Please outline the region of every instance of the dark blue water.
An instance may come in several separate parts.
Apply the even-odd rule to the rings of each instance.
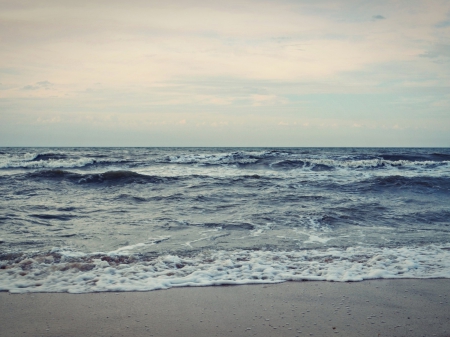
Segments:
[[[317,279],[341,281],[385,277],[448,277],[450,271],[448,262],[450,235],[450,149],[370,148],[20,148],[0,148],[0,289],[12,291],[59,291],[148,290],[180,285],[268,282],[302,279]]]

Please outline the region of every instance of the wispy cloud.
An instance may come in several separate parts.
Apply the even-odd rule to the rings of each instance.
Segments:
[[[436,27],[439,28],[445,28],[450,27],[450,20],[444,20],[446,21],[442,21],[436,24]]]
[[[434,58],[441,57],[450,58],[450,44],[438,44],[434,46],[428,51],[425,53],[419,55],[422,57],[430,58]]]
[[[22,86],[22,90],[28,91],[33,90],[48,89],[54,85],[48,81],[40,81],[32,85],[27,85],[23,87]]]

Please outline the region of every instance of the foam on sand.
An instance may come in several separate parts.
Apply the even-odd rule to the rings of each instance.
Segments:
[[[0,291],[8,291],[14,293],[39,292],[58,292],[83,293],[109,291],[144,291],[189,286],[227,285],[312,280],[345,282],[372,279],[407,278],[450,278],[450,248],[436,245],[417,247],[389,248],[365,248],[359,247],[343,249],[305,250],[288,252],[239,250],[235,251],[207,251],[188,257],[169,255],[145,258],[137,254],[125,255],[120,254],[141,246],[138,244],[108,253],[97,253],[87,254],[66,250],[56,249],[44,255],[26,256],[12,256],[8,261],[5,256],[0,263]]]

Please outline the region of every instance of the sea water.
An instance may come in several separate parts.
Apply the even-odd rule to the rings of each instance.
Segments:
[[[0,148],[0,291],[21,292],[54,292],[141,291],[186,286],[283,282],[289,280],[357,281],[380,278],[450,278],[450,149],[444,148],[109,148]]]

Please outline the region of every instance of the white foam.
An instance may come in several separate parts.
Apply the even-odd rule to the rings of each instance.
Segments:
[[[95,163],[92,158],[80,158],[78,159],[68,159],[46,160],[48,161],[41,160],[33,162],[24,163],[22,164],[24,168],[70,168],[81,167]]]
[[[114,159],[97,159],[84,157],[78,158],[52,159],[44,160],[40,160],[34,161],[41,153],[28,153],[19,156],[15,155],[8,155],[0,157],[0,168],[18,168],[35,169],[48,168],[52,169],[59,168],[72,168],[83,167],[91,164],[103,162],[114,162]]]
[[[210,164],[215,165],[228,164],[252,164],[263,158],[280,158],[281,160],[270,164],[271,167],[281,163],[285,160],[303,161],[304,165],[296,170],[306,170],[311,169],[318,165],[325,165],[333,168],[348,169],[366,169],[383,167],[387,169],[412,168],[412,169],[434,167],[438,165],[443,166],[450,167],[450,161],[421,161],[399,160],[390,160],[378,158],[368,159],[353,159],[343,158],[331,159],[313,155],[306,157],[302,154],[296,154],[278,151],[237,151],[239,152],[200,154],[184,154],[176,156],[169,156],[165,158],[167,162],[183,164],[194,164],[203,165]]]
[[[184,154],[176,156],[170,156],[166,157],[166,161],[174,163],[183,163],[198,164],[202,165],[209,164],[215,165],[224,164],[249,164],[257,162],[259,159],[264,158],[284,156],[289,156],[290,154],[286,152],[272,151],[236,151],[238,152],[222,153],[198,154]]]
[[[415,168],[420,167],[424,168],[432,166],[434,167],[438,165],[450,166],[450,161],[442,161],[438,162],[434,161],[419,161],[399,160],[395,161],[382,159],[349,160],[341,160],[321,158],[306,158],[298,157],[293,159],[304,162],[304,166],[298,169],[314,168],[317,165],[325,165],[334,168],[340,168],[363,169],[382,167],[389,168]],[[270,166],[282,163],[282,160],[271,164]]]
[[[307,250],[291,252],[255,251],[224,251],[204,252],[192,257],[181,257],[173,255],[164,255],[148,261],[143,261],[131,256],[126,262],[120,261],[113,262],[98,257],[100,253],[90,254],[54,249],[52,255],[24,259],[20,263],[10,264],[1,260],[0,279],[0,291],[7,291],[15,293],[38,292],[59,292],[82,293],[110,291],[145,291],[184,286],[201,286],[235,284],[270,283],[289,281],[317,280],[342,282],[386,278],[450,278],[450,247],[430,245],[419,247],[382,248],[357,247],[345,249]],[[55,263],[55,254],[62,260]]]
[[[333,238],[324,237],[316,235],[309,235],[309,236],[308,240],[304,241],[304,243],[312,243],[316,242],[325,243],[331,240]]]
[[[168,161],[172,163],[186,163],[208,164],[244,164],[255,163],[258,159],[253,158],[249,158],[245,155],[239,156],[231,154],[227,154],[223,155],[215,154],[208,155],[192,154],[193,155],[177,156],[172,156],[168,157]]]

